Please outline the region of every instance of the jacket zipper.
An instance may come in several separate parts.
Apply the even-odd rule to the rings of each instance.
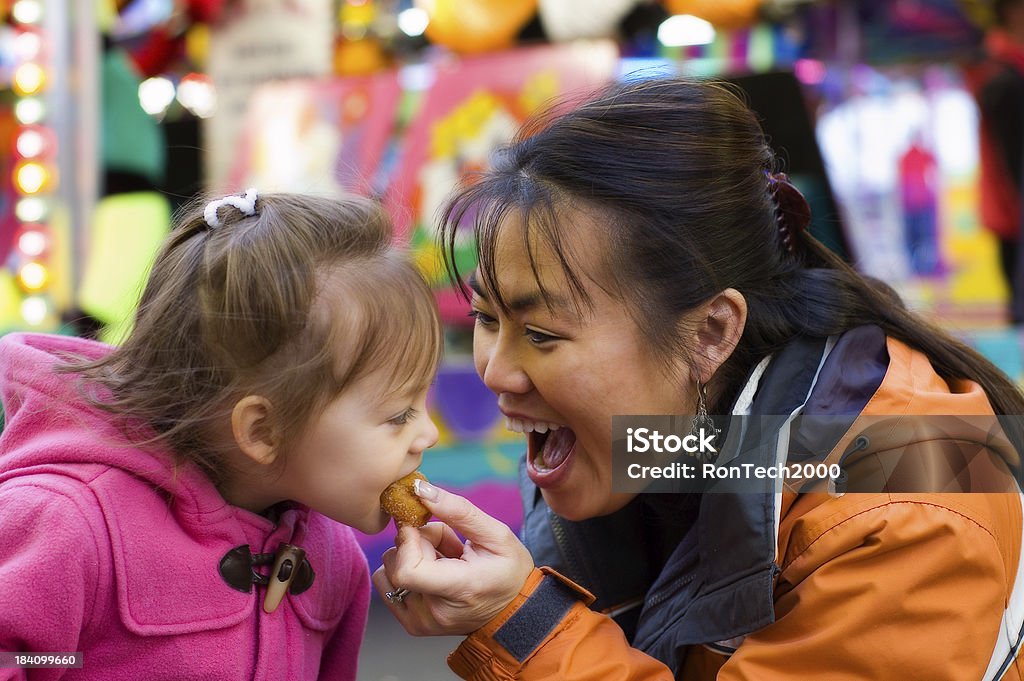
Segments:
[[[677,578],[668,584],[656,594],[651,596],[646,602],[646,607],[653,607],[663,602],[673,595],[677,588],[684,586],[694,580],[696,575],[691,572]]]
[[[566,566],[571,573],[569,576],[575,581],[582,581],[582,575],[574,558],[574,553],[571,548],[565,529],[559,517],[549,510],[549,518],[550,524],[554,538],[566,561]]]

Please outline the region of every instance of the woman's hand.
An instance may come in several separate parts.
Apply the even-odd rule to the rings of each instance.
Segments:
[[[421,482],[417,490],[422,501],[441,522],[432,522],[421,528],[401,527],[396,540],[397,548],[389,549],[383,556],[383,565],[371,577],[379,594],[401,588],[411,591],[400,604],[389,604],[394,615],[411,635],[466,635],[484,625],[514,599],[534,567],[532,557],[508,526],[489,516],[462,497]],[[463,543],[453,528],[467,538]]]

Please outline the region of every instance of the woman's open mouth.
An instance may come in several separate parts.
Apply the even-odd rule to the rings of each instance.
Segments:
[[[549,488],[560,484],[569,473],[575,450],[576,436],[573,430],[565,426],[545,432],[528,432],[527,474],[538,487]]]

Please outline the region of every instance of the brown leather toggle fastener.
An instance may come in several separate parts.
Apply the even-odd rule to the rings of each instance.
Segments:
[[[268,590],[264,600],[264,610],[269,613],[275,611],[287,591],[295,596],[309,589],[315,578],[315,574],[305,555],[305,551],[300,547],[282,542],[275,553],[252,554],[248,544],[239,546],[226,553],[219,563],[219,571],[222,577],[229,586],[244,593],[251,593],[253,584],[268,586]],[[262,574],[254,568],[266,565],[274,565],[269,575]]]
[[[268,578],[267,592],[264,599],[263,608],[266,613],[274,613],[293,581],[299,573],[299,568],[305,559],[305,552],[302,548],[289,544],[281,543],[276,553],[274,566]]]

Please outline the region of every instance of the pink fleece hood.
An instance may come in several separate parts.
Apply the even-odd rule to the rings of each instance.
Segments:
[[[106,344],[81,338],[29,333],[11,333],[0,338],[0,396],[6,416],[0,459],[0,481],[12,476],[62,464],[95,464],[120,468],[170,492],[181,492],[185,482],[193,484],[207,479],[199,471],[187,465],[175,472],[170,454],[147,453],[126,445],[111,415],[86,403],[76,374],[54,372],[53,369],[76,357],[95,361],[112,349]],[[98,441],[87,446],[82,434],[88,428]],[[178,501],[193,507],[200,500],[187,497]],[[105,439],[111,446],[101,446]]]

